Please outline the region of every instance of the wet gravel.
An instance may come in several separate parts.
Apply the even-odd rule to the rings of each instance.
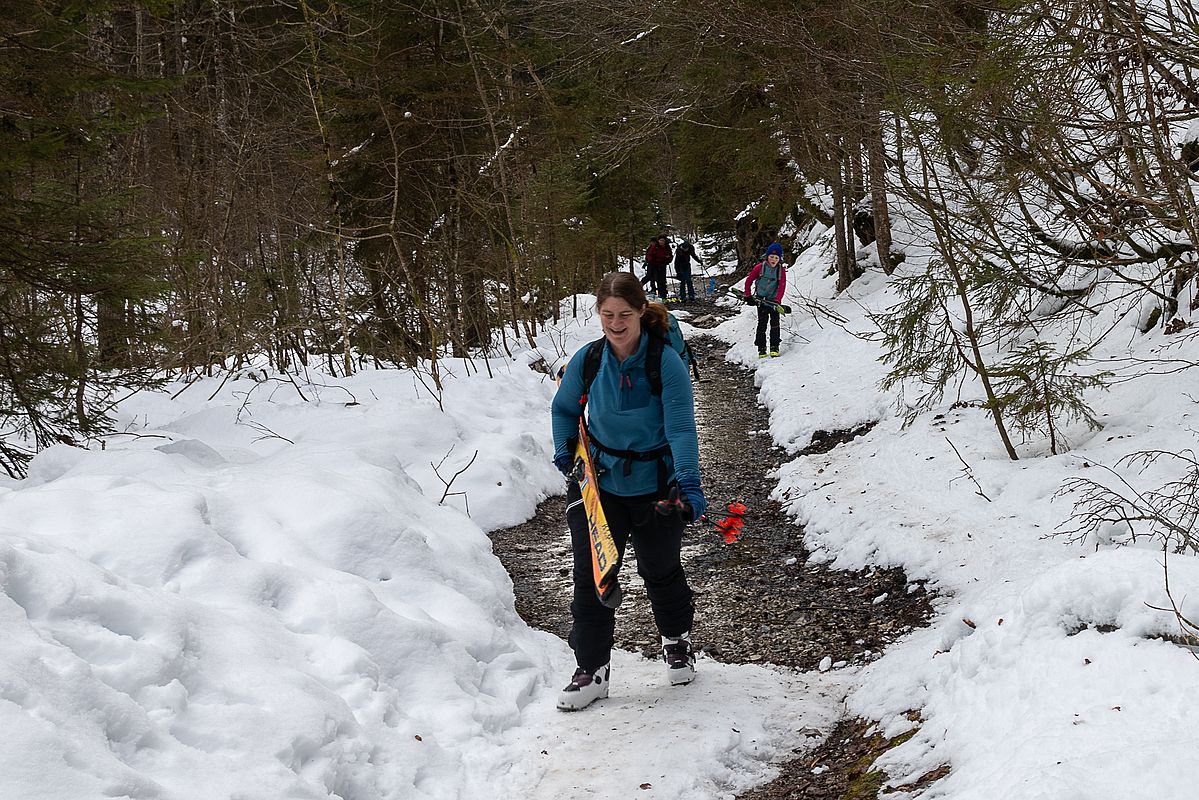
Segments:
[[[728,345],[709,336],[689,336],[703,379],[695,385],[702,475],[711,514],[731,500],[742,500],[750,509],[743,535],[729,545],[712,525],[692,526],[684,542],[683,561],[695,595],[696,613],[692,636],[697,649],[715,660],[728,663],[765,663],[813,671],[826,656],[836,665],[864,663],[878,658],[888,643],[926,621],[931,612],[928,596],[921,584],[908,581],[900,569],[869,569],[847,573],[808,563],[801,530],[769,496],[786,453],[770,443],[767,410],[758,404],[752,373],[723,360]],[[570,628],[569,601],[571,596],[569,538],[564,519],[564,497],[554,497],[541,504],[534,518],[521,525],[491,533],[496,552],[513,579],[517,610],[529,624],[566,638]],[[833,734],[822,746],[785,766],[782,777],[741,797],[762,800],[839,797],[868,744],[866,738]],[[626,598],[617,614],[616,647],[659,657],[658,637],[630,549],[620,576]],[[847,445],[870,429],[867,425],[854,430],[819,432],[804,453],[816,453]],[[695,325],[712,327],[730,312],[703,301],[685,307]],[[811,774],[815,758],[823,768]]]

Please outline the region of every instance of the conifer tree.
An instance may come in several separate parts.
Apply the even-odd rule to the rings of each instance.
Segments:
[[[0,414],[0,466],[13,476],[20,475],[33,450],[103,432],[110,426],[103,412],[114,389],[144,383],[157,355],[147,348],[156,322],[140,311],[142,304],[153,302],[162,290],[156,239],[151,222],[132,213],[132,194],[111,175],[111,155],[121,138],[144,119],[147,86],[123,79],[89,54],[85,34],[95,21],[74,9],[31,2],[0,19]],[[99,338],[97,308],[116,309],[121,340]]]

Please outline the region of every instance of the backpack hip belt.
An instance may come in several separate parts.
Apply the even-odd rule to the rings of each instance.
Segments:
[[[592,433],[588,430],[588,438],[592,446],[601,452],[623,459],[622,475],[627,477],[631,474],[633,461],[651,462],[657,461],[657,477],[658,491],[661,496],[665,496],[669,486],[665,456],[670,455],[672,451],[668,443],[648,451],[642,452],[630,450],[617,450],[606,446],[596,439]]]

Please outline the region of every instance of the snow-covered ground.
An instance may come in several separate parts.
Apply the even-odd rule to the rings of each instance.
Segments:
[[[105,797],[271,800],[286,798],[660,797],[726,797],[771,775],[771,764],[825,732],[842,710],[844,675],[805,676],[761,667],[700,663],[704,678],[687,688],[670,688],[662,664],[622,652],[615,660],[613,697],[584,715],[561,714],[553,701],[575,667],[565,642],[529,628],[516,616],[510,579],[493,554],[485,531],[524,520],[562,481],[552,464],[548,408],[554,384],[526,364],[599,335],[591,319],[546,334],[539,349],[484,366],[445,363],[440,393],[429,376],[395,370],[296,384],[256,372],[138,395],[121,406],[121,435],[110,437],[104,449],[51,448],[37,456],[27,481],[0,484],[0,725],[0,796],[6,800],[76,800]]]
[[[396,370],[292,383],[257,371],[134,396],[120,407],[122,432],[100,449],[51,448],[36,457],[28,480],[0,482],[0,706],[0,796],[8,800],[71,800],[106,797],[272,800],[279,798],[724,798],[774,775],[772,764],[818,739],[843,712],[867,716],[890,735],[920,723],[917,734],[882,760],[896,786],[948,764],[924,797],[1184,800],[1194,797],[1199,728],[1189,707],[1199,667],[1192,653],[1157,636],[1177,632],[1165,593],[1161,552],[1150,544],[1117,548],[1048,536],[1071,515],[1070,496],[1055,496],[1066,477],[1094,474],[1132,450],[1191,445],[1199,375],[1186,372],[1140,379],[1093,398],[1103,431],[1070,430],[1072,450],[1053,457],[1033,442],[1011,463],[982,410],[946,406],[903,429],[894,396],[880,394],[876,345],[850,334],[865,329],[864,310],[890,302],[885,279],[872,273],[836,300],[815,247],[791,271],[783,357],[757,361],[748,309],[716,331],[736,344],[730,356],[754,367],[776,442],[799,450],[813,433],[878,420],[872,432],[824,455],[796,458],[780,470],[778,494],[802,523],[815,557],[841,566],[898,565],[937,593],[939,616],[868,667],[809,674],[701,660],[696,683],[671,689],[660,664],[623,652],[614,659],[612,697],[579,714],[559,714],[552,701],[574,666],[565,642],[526,627],[514,612],[511,585],[484,532],[523,520],[562,483],[550,462],[550,381],[528,364],[559,359],[599,333],[594,318],[569,319],[508,361],[444,363],[441,392],[428,375]],[[1199,571],[1195,558],[1169,560],[1171,587],[1194,618]],[[826,303],[850,321],[840,326],[799,311],[805,297]],[[1163,344],[1161,335],[1123,340],[1144,351]]]
[[[1166,594],[1165,565],[1174,599],[1191,620],[1199,618],[1199,559],[1162,553],[1160,543],[1145,541],[1127,547],[1050,535],[1069,527],[1075,495],[1057,493],[1069,477],[1104,478],[1104,469],[1135,450],[1194,448],[1199,371],[1140,377],[1089,397],[1103,429],[1091,432],[1081,425],[1067,431],[1071,449],[1055,456],[1037,439],[1019,447],[1022,461],[1009,461],[986,410],[954,403],[982,399],[981,389],[970,383],[905,429],[896,397],[877,390],[884,371],[875,345],[854,334],[870,333],[865,310],[884,308],[895,300],[882,274],[870,273],[837,298],[815,246],[789,272],[790,305],[816,300],[849,320],[840,326],[819,313],[787,317],[782,358],[759,363],[753,344],[753,321],[744,313],[719,331],[736,344],[729,356],[755,368],[775,441],[794,450],[807,445],[813,431],[843,429],[878,420],[871,432],[825,454],[798,458],[781,468],[776,495],[805,526],[805,538],[815,557],[850,570],[871,564],[900,566],[938,595],[938,617],[854,677],[848,711],[877,721],[889,736],[913,727],[909,712],[919,712],[919,731],[879,761],[899,788],[942,766],[951,770],[921,797],[1100,799],[1196,797],[1196,776],[1188,764],[1199,747],[1199,729],[1190,698],[1199,676],[1199,661],[1191,651],[1160,638],[1180,631]],[[1196,341],[1177,345],[1159,332],[1142,338],[1128,319],[1106,352],[1114,364],[1123,355],[1199,359]],[[1143,489],[1175,478],[1163,466],[1144,475],[1120,471]]]

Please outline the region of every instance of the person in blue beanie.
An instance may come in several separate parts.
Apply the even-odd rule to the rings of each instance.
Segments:
[[[568,476],[567,517],[573,552],[572,628],[569,639],[578,668],[558,699],[558,709],[576,711],[608,695],[611,650],[614,644],[615,610],[600,604],[594,588],[587,520],[579,488],[569,477],[580,416],[585,412],[603,508],[623,562],[624,546],[631,539],[661,639],[670,684],[689,684],[696,672],[690,636],[694,613],[692,594],[680,558],[684,527],[704,514],[706,502],[701,483],[692,386],[687,366],[671,346],[661,346],[669,325],[665,306],[649,302],[637,277],[632,272],[613,272],[603,277],[595,298],[605,338],[583,347],[569,360],[551,408],[556,467]],[[588,357],[593,347],[602,349],[598,365],[588,384]],[[676,495],[682,502],[664,506],[674,510],[663,514],[659,502]],[[654,381],[654,360],[661,361]]]
[[[768,246],[764,259],[753,267],[746,279],[744,290],[746,302],[757,304],[758,317],[755,341],[759,358],[765,358],[767,354],[766,327],[769,322],[770,334],[770,357],[780,356],[780,329],[779,306],[782,302],[786,284],[786,269],[782,262],[783,248],[777,240]]]

